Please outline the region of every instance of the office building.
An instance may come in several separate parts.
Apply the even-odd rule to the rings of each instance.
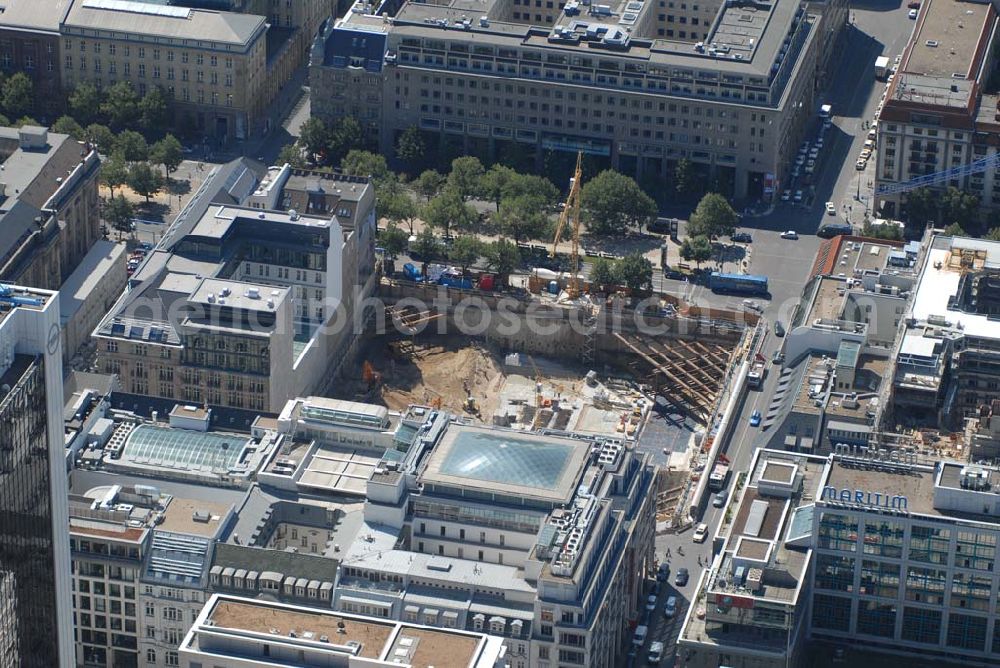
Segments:
[[[990,89],[990,79],[995,67],[997,12],[993,4],[950,0],[929,0],[922,3],[917,22],[886,95],[878,122],[874,210],[891,219],[905,210],[906,190],[879,194],[878,189],[906,184],[923,176],[955,169],[952,173],[930,185],[939,190],[951,186],[978,196],[980,204],[993,209],[1000,204],[1000,182],[995,164],[985,169],[966,171],[960,169],[975,161],[997,155],[997,140],[1000,135],[1000,96]]]
[[[61,42],[59,33],[60,23],[73,0],[33,0],[28,2],[12,2],[5,4],[4,10],[0,15],[0,69],[7,77],[19,72],[26,74],[32,81],[36,115],[54,118],[62,109],[64,94],[61,83]]]
[[[63,330],[63,346],[64,362],[68,362],[84,344],[91,342],[91,333],[122,293],[127,281],[126,258],[126,245],[101,238],[94,245],[61,287],[60,311]]]
[[[435,628],[386,620],[368,616],[350,615],[314,608],[229,596],[214,595],[207,603],[180,647],[181,665],[185,668],[210,664],[221,668],[238,668],[251,662],[258,666],[309,665],[332,665],[354,667],[398,666],[456,668],[501,668],[506,665],[503,646],[499,639],[483,633]]]
[[[0,606],[7,612],[0,623],[0,664],[39,667],[74,666],[71,610],[70,553],[67,533],[66,472],[62,413],[63,397],[58,295],[49,291],[7,285],[0,287],[0,461],[0,586],[4,595]]]
[[[415,442],[402,454],[389,450],[367,481],[364,520],[356,540],[343,548],[342,564],[334,592],[336,610],[441,627],[486,632],[504,638],[508,665],[518,668],[564,665],[608,666],[628,648],[645,577],[652,566],[655,521],[652,489],[653,471],[646,457],[616,440],[518,432],[506,429],[461,425],[430,409],[415,407],[409,413],[424,420],[414,434]]]
[[[895,423],[906,425],[930,425],[961,429],[966,418],[978,419],[1000,390],[1000,325],[995,318],[1000,309],[1000,242],[934,235],[925,242],[926,251],[896,354],[892,401]]]
[[[368,182],[356,179],[343,187],[354,192],[354,205],[315,215],[214,204],[198,200],[183,211],[130,282],[131,286],[95,331],[103,372],[120,374],[126,392],[187,402],[278,412],[288,399],[323,390],[355,348],[362,318],[353,311],[374,291],[374,194]],[[245,184],[247,198],[257,186],[250,173]]]
[[[219,140],[244,139],[262,128],[264,111],[270,100],[262,93],[268,73],[266,58],[266,23],[264,17],[230,12],[210,11],[132,1],[74,0],[61,26],[63,59],[61,63],[63,85],[68,91],[84,81],[104,89],[122,81],[129,81],[141,97],[158,85],[172,101],[178,126]]]
[[[0,280],[55,290],[68,278],[100,237],[100,220],[97,184],[100,162],[97,152],[65,135],[48,132],[45,128],[25,126],[21,128],[0,128],[0,202],[0,225],[4,231],[0,244]]]
[[[769,198],[790,169],[799,144],[819,105],[814,92],[847,15],[846,3],[834,0],[809,6],[789,0],[728,3],[624,0],[610,5],[569,2],[528,3],[517,0],[490,0],[486,3],[455,0],[443,3],[406,2],[380,5],[359,1],[317,42],[311,61],[312,113],[325,121],[353,115],[385,154],[392,155],[398,135],[412,126],[426,132],[429,146],[449,155],[473,154],[487,158],[521,156],[540,169],[548,152],[586,152],[600,163],[641,178],[663,179],[683,157],[722,192],[739,198]]]

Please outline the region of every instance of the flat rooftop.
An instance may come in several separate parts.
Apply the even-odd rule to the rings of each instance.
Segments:
[[[830,277],[820,277],[813,301],[812,308],[806,321],[810,323],[818,319],[831,320],[839,320],[843,312],[847,287],[846,281],[840,278]]]
[[[590,453],[591,443],[537,434],[453,424],[448,428],[431,455],[421,477],[424,482],[439,485],[480,489],[485,486],[502,494],[531,497],[554,502],[569,502],[575,494],[577,481]]]
[[[836,489],[863,490],[884,495],[908,497],[907,509],[912,512],[930,515],[943,515],[934,506],[934,471],[913,467],[873,465],[869,463],[859,463],[834,457],[830,467],[830,472],[825,484]]]
[[[796,390],[794,409],[799,412],[806,413],[816,413],[820,412],[820,407],[816,406],[816,401],[825,397],[830,389],[831,370],[827,365],[832,361],[824,360],[822,356],[815,355],[804,361],[807,367],[801,383]]]
[[[230,279],[205,278],[189,297],[189,302],[205,305],[227,306],[234,309],[263,312],[275,312],[289,295],[289,288]]]
[[[4,0],[4,10],[0,15],[0,28],[47,32],[58,34],[60,25],[72,0]]]
[[[956,0],[924,0],[908,53],[900,68],[903,73],[909,73],[952,78],[955,73],[966,79],[975,79],[979,61],[983,55],[979,53],[981,39],[987,39],[995,16],[990,3],[961,2]]]
[[[162,522],[157,526],[158,530],[180,533],[199,535],[206,537],[212,537],[216,535],[221,524],[228,515],[232,505],[224,502],[219,502],[173,497],[162,515]]]

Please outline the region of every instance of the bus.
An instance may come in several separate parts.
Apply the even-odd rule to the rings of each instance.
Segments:
[[[768,294],[768,277],[759,275],[738,274],[711,272],[709,286],[713,292],[722,293],[727,292],[745,294]]]

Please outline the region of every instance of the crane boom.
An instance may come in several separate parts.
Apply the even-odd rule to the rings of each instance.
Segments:
[[[571,256],[571,276],[567,291],[572,299],[579,295],[578,279],[579,263],[580,211],[580,192],[582,177],[582,151],[578,153],[574,175],[570,182],[570,186],[564,207],[559,216],[553,240],[550,256],[555,257],[557,253],[557,248],[563,233],[568,222],[572,221]]]
[[[1000,152],[972,162],[966,165],[920,176],[905,182],[892,183],[880,185],[875,191],[875,195],[891,195],[897,193],[910,191],[921,187],[933,185],[956,178],[960,178],[972,174],[982,172],[1000,165]]]

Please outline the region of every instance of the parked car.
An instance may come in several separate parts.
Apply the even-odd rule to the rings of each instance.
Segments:
[[[908,18],[911,19],[916,19],[918,14],[918,10],[916,9],[910,9],[908,13]]]
[[[777,337],[783,337],[785,334],[785,329],[781,321],[775,321],[774,326],[774,332]]]
[[[856,162],[856,170],[860,171],[865,169],[866,165],[866,160],[861,159],[859,158]]]
[[[786,202],[791,201],[792,191],[787,189],[782,192],[781,197],[781,201]]]
[[[781,364],[784,362],[785,358],[784,354],[780,350],[776,350],[772,358],[772,363],[777,364]]]
[[[689,579],[689,572],[686,567],[682,567],[677,570],[674,581],[675,586],[680,587],[684,586],[688,583]]]
[[[663,660],[665,647],[663,641],[656,641],[651,643],[647,658],[648,665],[657,665]]]
[[[749,421],[750,426],[755,427],[759,426],[762,418],[761,414],[759,410],[755,410],[751,415]]]
[[[784,232],[780,235],[782,239],[798,240],[797,232],[793,230],[789,230]]]
[[[666,603],[664,607],[664,613],[665,617],[669,618],[673,618],[676,614],[677,610],[677,597],[673,595],[667,598]]]
[[[724,506],[728,497],[727,493],[723,490],[716,493],[713,497],[712,503],[714,507],[719,508]]]
[[[921,5],[921,2],[917,0],[912,0],[908,3],[907,7],[910,9],[919,9]]]
[[[701,543],[705,541],[707,537],[708,533],[708,527],[706,523],[700,523],[696,527],[692,537],[693,542],[697,543]]]
[[[825,209],[827,214],[832,216],[836,215],[836,209],[833,202],[829,201],[825,205]]]
[[[664,562],[659,564],[656,575],[656,580],[659,582],[664,582],[669,579],[670,571],[670,566],[668,562]]]
[[[655,594],[651,594],[647,597],[646,610],[651,611],[655,609],[657,604],[657,597]]]
[[[798,203],[802,202],[803,198],[803,191],[801,190],[796,190],[793,196],[793,202]]]
[[[648,627],[644,625],[639,625],[635,630],[632,641],[632,644],[640,648],[645,642],[646,638],[648,634]]]
[[[752,237],[750,233],[744,232],[739,232],[734,234],[731,238],[733,242],[748,243],[752,243]]]
[[[748,299],[744,299],[742,302],[743,307],[747,309],[760,312],[762,309],[760,303],[753,300]]]

